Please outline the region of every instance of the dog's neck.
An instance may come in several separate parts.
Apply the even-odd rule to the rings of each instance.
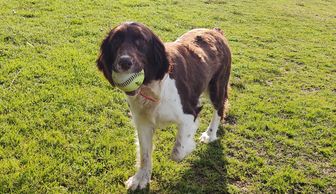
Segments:
[[[158,103],[160,99],[160,96],[153,91],[152,88],[146,86],[142,86],[140,89],[139,94],[137,94],[141,96],[147,100],[152,101],[150,102]]]
[[[134,96],[128,96],[128,99],[132,101],[137,101],[142,104],[158,104],[160,101],[162,97],[162,88],[163,84],[166,80],[168,77],[169,75],[168,72],[162,80],[156,80],[149,83],[150,84],[143,85],[140,87],[138,93]]]

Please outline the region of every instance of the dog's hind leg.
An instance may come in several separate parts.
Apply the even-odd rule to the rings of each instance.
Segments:
[[[217,135],[216,135],[218,128],[218,127],[220,123],[220,115],[219,117],[216,110],[213,114],[212,120],[211,121],[206,131],[202,133],[201,138],[200,136],[200,141],[204,143],[208,143],[217,140]]]
[[[211,121],[206,131],[202,133],[201,138],[200,136],[200,141],[204,143],[208,143],[216,140],[217,139],[217,135],[216,134],[221,120],[223,120],[228,109],[228,85],[230,72],[230,68],[225,68],[220,72],[210,81],[209,86],[209,96],[212,104],[215,110]]]
[[[209,143],[213,141],[217,140],[217,132],[221,119],[225,117],[225,114],[227,110],[228,104],[228,100],[225,101],[223,112],[220,116],[217,110],[214,111],[212,119],[206,131],[202,133],[201,138],[200,136],[200,141],[204,143]]]
[[[179,125],[179,128],[174,148],[173,149],[171,157],[174,161],[180,161],[194,150],[196,146],[196,144],[194,140],[194,136],[196,132],[197,128],[198,130],[199,120],[197,119],[195,120],[193,116],[189,115],[183,119],[184,121],[183,123]]]

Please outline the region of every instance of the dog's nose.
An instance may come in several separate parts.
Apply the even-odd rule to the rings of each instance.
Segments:
[[[128,70],[132,65],[132,59],[128,56],[121,56],[119,60],[118,65],[124,70]]]

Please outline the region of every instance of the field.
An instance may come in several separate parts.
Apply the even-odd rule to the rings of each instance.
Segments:
[[[145,192],[160,193],[336,193],[336,4],[334,0],[292,0],[269,1],[265,0],[247,1],[242,0],[158,1],[103,1],[75,0],[71,1],[23,0],[0,0],[0,193],[126,193],[124,182],[135,173],[135,132],[130,120],[124,94],[109,85],[95,65],[100,43],[112,27],[124,21],[137,21],[146,24],[164,41],[172,41],[190,29],[201,27],[211,28],[219,27],[225,32],[233,52],[230,99],[230,110],[225,123],[219,131],[220,140],[208,145],[198,143],[196,150],[180,164],[169,159],[176,132],[176,126],[158,130],[155,137],[154,164],[152,182]],[[201,125],[196,138],[204,131],[211,118],[210,106],[206,105],[201,114]]]

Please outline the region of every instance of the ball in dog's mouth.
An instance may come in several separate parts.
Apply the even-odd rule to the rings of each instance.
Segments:
[[[114,83],[116,86],[117,87],[123,91],[128,95],[135,95],[142,84],[144,80],[144,70],[141,70],[143,71],[132,73],[121,73],[113,71],[112,74],[112,79]]]

